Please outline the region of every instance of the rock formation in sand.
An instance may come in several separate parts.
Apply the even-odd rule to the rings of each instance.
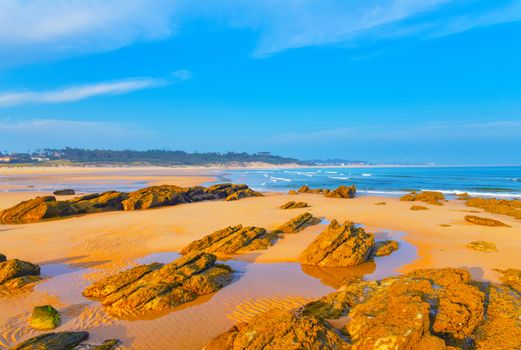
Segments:
[[[469,242],[467,245],[468,248],[484,252],[496,252],[497,248],[495,244],[490,242],[482,241],[472,241],[474,242]]]
[[[414,191],[410,193],[405,195],[400,198],[401,201],[417,201],[424,202],[429,204],[438,205],[442,205],[442,201],[446,200],[442,192],[430,191],[426,191],[416,192]]]
[[[329,225],[302,253],[300,257],[301,264],[307,265],[345,267],[356,266],[370,259],[376,255],[384,255],[389,254],[397,248],[398,243],[394,241],[387,241],[375,244],[374,235],[366,232],[363,228],[357,227],[351,222],[348,221],[341,225],[334,219]]]
[[[304,202],[289,201],[281,206],[280,207],[280,208],[285,210],[288,209],[294,209],[305,208],[309,207],[308,203]]]
[[[89,334],[83,331],[81,332],[67,332],[45,333],[29,339],[14,347],[12,350],[66,350],[73,349],[77,345],[88,338]]]
[[[40,330],[48,330],[53,329],[59,326],[61,320],[59,312],[55,308],[50,305],[45,305],[43,306],[34,306],[32,314],[29,323],[32,328]]]
[[[326,197],[331,198],[354,198],[356,194],[356,187],[355,185],[347,186],[342,185],[337,188],[325,194]]]
[[[480,225],[494,227],[510,227],[510,226],[500,221],[488,218],[485,218],[472,215],[466,215],[465,217],[465,221],[475,224]]]
[[[484,198],[472,198],[466,201],[467,206],[479,208],[491,213],[500,214],[511,216],[517,219],[521,219],[521,200],[517,199],[511,200],[504,199]]]
[[[230,226],[212,233],[198,240],[194,241],[181,250],[181,254],[186,254],[191,252],[202,251],[218,255],[225,255],[240,254],[261,249],[265,249],[272,245],[277,240],[277,235],[266,231],[266,229],[258,227],[243,227],[241,224],[236,226]]]
[[[301,214],[296,217],[291,219],[274,230],[273,233],[279,234],[282,233],[295,233],[300,231],[309,226],[315,225],[321,222],[321,219],[314,217],[311,213],[306,212],[306,213]]]
[[[75,195],[75,193],[76,193],[74,189],[59,189],[61,190],[56,190],[52,193],[55,195]]]
[[[296,312],[273,310],[258,315],[249,322],[236,325],[207,344],[206,350],[243,349],[388,349],[402,350],[411,349],[447,350],[465,349],[498,350],[521,348],[521,296],[520,291],[521,271],[503,273],[508,284],[482,283],[471,280],[470,274],[464,269],[445,268],[418,270],[408,274],[377,281],[350,281],[337,291],[304,306]],[[339,319],[336,323],[340,330],[333,328],[325,319]]]
[[[410,210],[415,211],[429,210],[430,209],[424,206],[416,205],[414,205],[410,207]]]
[[[0,223],[9,224],[37,222],[44,219],[59,218],[75,215],[107,211],[144,209],[209,200],[232,200],[254,196],[263,196],[259,192],[253,191],[245,185],[219,184],[206,188],[201,186],[189,187],[182,187],[166,185],[149,187],[129,193],[110,191],[99,194],[91,194],[64,201],[57,201],[54,196],[39,197],[22,202],[10,208],[0,211]]]
[[[299,193],[297,191],[293,190],[289,190],[288,193],[290,195],[296,195]]]
[[[304,185],[298,189],[297,192],[300,193],[305,193],[322,194],[326,194],[331,190],[327,189],[322,189],[318,188],[316,189],[312,189],[308,186],[306,185]]]
[[[269,350],[288,349],[348,349],[350,348],[346,338],[343,336],[327,322],[316,317],[301,316],[297,316],[291,312],[275,309],[256,316],[248,323],[240,323],[211,341],[205,346],[204,350],[249,349]]]
[[[0,262],[0,285],[2,285],[11,288],[17,288],[40,280],[40,268],[38,265],[28,262],[16,259],[6,260],[7,261]]]
[[[215,292],[232,281],[232,269],[226,265],[215,263],[216,255],[202,252],[194,252],[186,255],[170,263],[163,265],[158,263],[138,266],[134,268],[106,278],[95,283],[84,290],[83,295],[87,297],[100,298],[103,305],[116,309],[125,310],[161,310],[173,307],[193,300],[200,296]]]

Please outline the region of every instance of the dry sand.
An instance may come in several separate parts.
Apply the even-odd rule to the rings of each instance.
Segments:
[[[512,226],[508,228],[492,228],[466,223],[463,219],[469,209],[457,199],[440,206],[425,205],[430,210],[410,211],[411,203],[392,198],[362,197],[351,199],[334,199],[312,194],[287,195],[271,194],[265,197],[249,198],[234,202],[203,202],[143,211],[102,213],[32,224],[14,225],[0,225],[0,253],[41,264],[43,272],[49,278],[33,287],[14,292],[0,291],[0,349],[39,333],[28,328],[27,322],[32,306],[52,303],[65,315],[64,323],[57,330],[80,329],[90,331],[92,342],[99,342],[107,338],[118,337],[129,349],[168,349],[174,344],[177,349],[199,349],[210,339],[238,321],[248,320],[253,315],[274,306],[291,308],[333,291],[349,275],[364,275],[368,278],[377,278],[425,267],[466,267],[477,280],[495,280],[494,268],[521,268],[521,261],[517,255],[521,248],[521,222],[505,216],[490,214],[476,214],[500,220]],[[98,302],[81,297],[81,292],[91,281],[138,263],[157,261],[167,262],[175,258],[179,250],[190,242],[225,226],[240,224],[273,228],[304,211],[308,211],[324,219],[323,223],[296,234],[287,235],[266,251],[256,252],[228,262],[238,271],[234,282],[217,293],[163,313],[142,315],[109,315]],[[380,238],[389,237],[401,240],[401,249],[390,256],[378,258],[357,268],[343,269],[322,269],[302,267],[296,262],[300,253],[332,219],[353,221],[365,225]],[[0,208],[5,208],[15,203],[42,194],[27,192],[0,193]],[[499,252],[485,253],[467,249],[466,244],[477,239],[496,243]],[[296,199],[308,202],[311,208],[281,211],[280,204]],[[207,181],[207,177],[170,177],[167,182],[184,185]],[[92,175],[80,174],[81,178],[92,179]],[[374,205],[384,201],[386,205]]]

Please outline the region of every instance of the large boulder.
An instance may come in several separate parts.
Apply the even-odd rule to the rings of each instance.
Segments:
[[[42,306],[34,306],[32,314],[30,320],[30,326],[35,329],[42,330],[54,329],[60,325],[60,320],[61,320],[59,312],[55,308],[50,305],[46,305]]]
[[[349,349],[350,347],[345,338],[335,329],[328,323],[322,319],[311,316],[298,316],[291,312],[282,310],[274,309],[253,318],[249,324],[243,323],[233,327],[228,331],[220,335],[211,341],[205,346],[205,350],[249,349],[254,350],[276,350],[283,349],[287,350],[308,349]]]
[[[59,332],[55,333],[46,333],[29,339],[14,347],[12,350],[70,350],[83,341],[87,339],[89,335],[88,332]]]
[[[300,257],[301,263],[307,265],[330,266],[341,266],[346,267],[359,265],[371,258],[371,254],[375,243],[373,234],[365,232],[363,228],[356,227],[353,223],[348,221],[341,225],[334,219],[325,230],[303,251]]]
[[[20,287],[33,282],[40,280],[40,267],[37,265],[29,262],[16,259],[0,262],[0,285],[3,285],[7,287],[14,288]]]
[[[309,226],[315,225],[321,222],[321,219],[314,217],[311,213],[306,212],[295,217],[278,227],[273,231],[278,234],[283,233],[295,233],[300,231]]]
[[[413,201],[413,202],[417,201],[435,205],[442,205],[442,203],[445,199],[443,193],[435,191],[422,191],[418,192],[414,191],[405,195],[400,198],[401,201]]]
[[[194,241],[180,251],[184,254],[197,251],[203,251],[219,255],[225,255],[240,254],[254,250],[265,249],[272,245],[277,239],[277,234],[269,233],[263,228],[253,226],[244,228],[241,224],[236,226],[230,226],[212,233],[198,240]]]
[[[186,255],[170,263],[160,267],[156,265],[148,265],[140,270],[136,268],[106,278],[85,289],[83,296],[100,298],[103,305],[115,309],[134,311],[163,310],[194,300],[199,296],[214,293],[232,281],[232,270],[226,265],[216,264],[216,255],[202,252],[194,252]]]
[[[326,197],[333,198],[354,198],[356,194],[356,187],[355,185],[347,186],[342,185],[337,188],[325,194]]]

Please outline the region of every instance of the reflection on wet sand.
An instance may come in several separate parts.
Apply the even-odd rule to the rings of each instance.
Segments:
[[[321,283],[337,289],[350,281],[362,278],[366,275],[373,273],[376,269],[376,263],[373,261],[369,261],[354,267],[327,267],[304,265],[300,265],[303,272],[315,278],[319,279]]]

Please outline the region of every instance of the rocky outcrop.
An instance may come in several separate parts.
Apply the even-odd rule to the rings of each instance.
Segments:
[[[306,212],[296,217],[291,219],[287,222],[276,228],[273,232],[277,234],[284,233],[295,233],[300,231],[309,226],[315,225],[321,222],[321,219],[314,217],[311,213]]]
[[[194,300],[199,296],[214,293],[232,281],[232,270],[226,265],[216,264],[216,255],[203,252],[194,252],[186,255],[170,263],[164,265],[158,264],[143,265],[104,279],[95,283],[84,290],[83,295],[87,297],[100,298],[103,305],[114,309],[138,311],[155,310],[164,310]]]
[[[74,189],[59,189],[61,190],[56,190],[52,193],[55,195],[75,195],[76,193]]]
[[[5,255],[0,253],[0,262],[3,262],[7,260]]]
[[[357,227],[351,222],[348,221],[341,225],[334,219],[330,224],[303,252],[300,257],[301,264],[308,265],[344,267],[356,266],[370,259],[378,254],[378,256],[389,254],[397,248],[398,243],[394,241],[386,241],[375,244],[374,235],[366,232],[363,228]]]
[[[424,206],[416,205],[414,205],[410,207],[410,210],[415,211],[429,210],[430,209]]]
[[[373,256],[386,256],[399,249],[399,244],[397,241],[391,240],[386,240],[382,241],[377,241],[374,245],[371,254]]]
[[[263,228],[251,226],[252,227],[243,227],[241,224],[236,226],[230,226],[212,233],[198,240],[194,241],[180,251],[183,255],[191,252],[202,251],[219,255],[228,255],[245,253],[255,250],[265,249],[272,245],[277,240],[277,234],[269,233]]]
[[[2,285],[11,288],[17,288],[40,280],[40,268],[38,265],[28,262],[16,259],[0,262],[0,285]]]
[[[475,224],[480,225],[494,227],[510,227],[510,226],[500,221],[488,218],[485,218],[472,215],[466,215],[465,217],[465,221]]]
[[[356,194],[356,185],[346,186],[343,185],[325,194],[326,197],[331,198],[354,198]]]
[[[281,206],[279,207],[284,210],[289,209],[294,209],[305,208],[309,207],[308,203],[304,202],[289,201]]]
[[[497,248],[495,244],[490,242],[482,241],[472,241],[474,242],[469,242],[467,245],[468,248],[479,251],[486,252],[497,252]]]
[[[405,195],[400,198],[401,201],[417,201],[435,205],[442,205],[442,203],[445,199],[444,193],[433,191],[426,191],[416,192],[414,191],[410,193]]]
[[[513,269],[507,269],[505,270],[497,270],[500,274],[501,276],[499,278],[504,285],[508,286],[519,293],[521,293],[521,270]]]
[[[472,198],[466,201],[466,205],[472,207],[479,208],[491,213],[511,216],[517,219],[521,219],[521,200],[517,199],[511,200],[504,199],[484,198]]]
[[[129,193],[110,191],[99,194],[92,194],[58,202],[54,196],[37,197],[20,203],[10,208],[0,211],[0,223],[9,224],[38,222],[45,219],[60,218],[76,215],[108,211],[144,209],[210,200],[234,200],[247,197],[262,196],[259,192],[251,190],[246,185],[224,184],[219,184],[206,188],[201,186],[189,187],[183,187],[167,185],[161,186],[153,186]]]
[[[297,195],[298,194],[297,191],[293,190],[289,190],[288,193],[290,195]]]
[[[326,194],[330,192],[330,190],[328,189],[321,189],[319,188],[315,189],[311,189],[309,186],[305,185],[303,186],[296,191],[299,193],[303,193],[322,194]]]
[[[344,337],[328,323],[322,319],[311,316],[297,316],[291,312],[275,309],[254,317],[249,323],[240,323],[211,341],[205,346],[205,350],[250,349],[264,349],[269,350],[288,349],[350,349],[349,345]]]
[[[57,332],[55,333],[48,333],[37,336],[23,342],[12,349],[13,350],[70,350],[83,341],[87,339],[89,335],[88,332]]]
[[[30,326],[35,329],[42,330],[47,330],[57,328],[60,324],[60,314],[55,308],[50,305],[45,305],[43,306],[34,306],[32,314],[30,320]]]

